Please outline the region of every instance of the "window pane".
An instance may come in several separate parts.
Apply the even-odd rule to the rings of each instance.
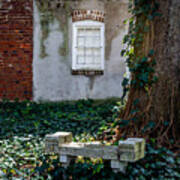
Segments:
[[[86,56],[86,64],[92,64],[93,63],[93,59],[92,56]]]
[[[92,48],[86,48],[86,55],[91,56],[92,56],[93,51]]]
[[[89,28],[86,28],[86,36],[93,36],[94,34],[93,29]]]
[[[94,63],[96,64],[100,64],[101,62],[101,57],[99,56],[95,56],[94,59]]]
[[[93,47],[93,38],[91,37],[86,37],[85,46],[86,47]]]
[[[82,68],[97,68],[97,69],[101,67],[101,49],[104,47],[101,47],[101,29],[100,27],[92,26],[86,26],[82,27],[78,27],[77,30],[77,35],[76,55],[76,63],[80,65],[79,67]]]
[[[93,40],[93,46],[96,47],[100,47],[100,37],[94,37]]]
[[[84,47],[84,37],[78,37],[77,42],[77,46],[80,47]]]
[[[84,48],[77,48],[77,54],[83,56],[84,56]]]
[[[86,33],[85,32],[86,36],[100,36],[100,29],[96,28],[98,29],[94,28],[87,28],[85,29]]]
[[[84,56],[82,56],[78,55],[77,58],[77,63],[80,64],[84,64],[85,62]]]
[[[93,54],[96,56],[100,56],[101,52],[101,49],[99,48],[94,48],[93,50]]]
[[[78,32],[78,36],[85,36],[86,34],[85,29],[81,28],[79,28],[77,34]]]
[[[95,37],[96,36],[100,36],[100,29],[95,29],[93,30],[94,32]]]

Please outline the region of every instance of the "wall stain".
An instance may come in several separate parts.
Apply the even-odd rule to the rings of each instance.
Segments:
[[[87,9],[103,9],[104,7],[105,16],[105,20],[106,38],[105,59],[108,60],[111,52],[112,44],[113,39],[117,37],[120,31],[124,31],[125,26],[123,22],[128,16],[127,8],[128,4],[129,3],[122,3],[121,1],[117,0],[95,0],[92,2],[93,0],[70,0],[68,1],[64,0],[58,1],[60,0],[35,0],[36,3],[39,10],[40,16],[41,30],[42,28],[41,43],[40,41],[41,47],[41,57],[43,58],[47,56],[48,55],[46,52],[44,42],[48,37],[50,31],[49,27],[50,23],[53,23],[55,18],[58,20],[59,24],[59,29],[63,34],[63,39],[64,39],[62,44],[59,48],[59,54],[65,57],[68,53],[69,49],[68,24],[68,18],[71,17],[71,14],[74,9]],[[96,4],[99,7],[95,7]],[[88,5],[87,7],[88,3],[90,3],[89,6]]]
[[[93,89],[96,76],[90,76],[89,79],[89,89],[92,90]]]
[[[109,60],[110,55],[112,46],[112,42],[114,38],[115,38],[119,35],[120,31],[125,31],[125,26],[123,22],[128,16],[127,8],[128,4],[127,3],[117,2],[111,3],[113,2],[108,2],[106,3],[105,4],[105,28],[106,33],[105,31],[106,36],[105,39],[106,39],[106,43],[105,54],[106,60]],[[118,42],[121,43],[123,42]],[[125,7],[122,7],[123,6]]]
[[[72,11],[72,6],[71,1],[67,1],[49,0],[35,0],[40,14],[40,21],[42,32],[41,37],[41,41],[40,43],[41,47],[41,51],[40,55],[42,59],[43,58],[47,56],[47,55],[44,43],[47,38],[48,38],[50,31],[50,24],[54,22],[54,21],[56,18],[59,24],[59,32],[60,30],[63,34],[63,42],[61,46],[59,48],[59,54],[62,56],[66,56],[68,53],[69,48],[68,43],[69,38],[68,37],[68,19],[71,15]]]

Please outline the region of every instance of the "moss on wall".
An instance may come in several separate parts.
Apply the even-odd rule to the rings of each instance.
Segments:
[[[73,9],[78,9],[78,7],[80,7],[81,2],[88,3],[88,1],[93,1],[91,0],[35,0],[36,3],[40,14],[41,33],[40,50],[40,57],[43,58],[47,56],[48,55],[46,51],[45,44],[45,40],[47,39],[50,32],[50,24],[54,22],[55,18],[58,21],[59,25],[59,31],[63,33],[63,42],[59,48],[59,54],[64,57],[68,54],[69,46],[68,41],[69,43],[68,32],[68,19],[71,15]],[[111,48],[112,41],[119,33],[122,28],[124,30],[123,20],[121,19],[124,19],[128,16],[126,8],[127,4],[123,4],[117,0],[98,0],[96,1],[103,2],[104,2],[105,7],[106,19],[105,21],[106,25],[106,59],[109,59]],[[125,6],[124,10],[122,9],[122,5]]]
[[[47,39],[50,32],[50,24],[54,22],[54,21],[56,18],[59,24],[59,32],[60,30],[63,34],[63,42],[61,46],[59,48],[59,54],[62,56],[66,56],[68,52],[68,17],[70,17],[72,10],[70,2],[70,1],[49,0],[48,0],[35,0],[36,3],[40,14],[40,21],[42,33],[41,35],[40,50],[40,57],[43,58],[47,56],[48,54],[46,53],[45,44],[44,44],[46,39]]]

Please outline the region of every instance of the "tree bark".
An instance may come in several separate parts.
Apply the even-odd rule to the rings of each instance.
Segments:
[[[154,56],[156,60],[155,73],[159,80],[149,89],[148,93],[141,89],[135,88],[131,85],[126,106],[124,111],[119,118],[126,119],[132,118],[131,112],[138,107],[139,111],[135,114],[139,118],[138,122],[132,123],[126,130],[126,134],[133,136],[156,137],[159,144],[168,144],[172,147],[175,147],[169,143],[170,138],[174,138],[176,146],[179,144],[180,134],[180,19],[180,0],[159,0],[159,10],[162,16],[154,19],[150,25],[150,30],[145,36],[143,44],[141,47],[141,51],[145,56],[150,49],[154,49],[155,53]],[[155,126],[150,131],[143,133],[142,130],[149,122],[155,122]],[[136,99],[140,100],[137,106],[133,103]],[[119,130],[117,137],[121,137],[122,130]]]

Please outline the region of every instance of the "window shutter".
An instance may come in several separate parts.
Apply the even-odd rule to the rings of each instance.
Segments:
[[[76,37],[73,37],[73,53],[73,69],[93,70],[103,70],[104,68],[104,24],[102,23],[90,21],[84,21],[86,22],[80,21],[82,22],[78,22],[74,23],[73,30],[73,35]]]

